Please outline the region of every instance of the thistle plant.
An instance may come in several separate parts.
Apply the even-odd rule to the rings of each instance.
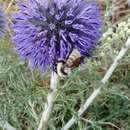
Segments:
[[[19,63],[18,57],[13,53],[9,52],[13,45],[10,45],[10,33],[7,33],[6,37],[1,40],[0,47],[0,129],[15,130],[40,129],[48,127],[48,130],[59,130],[63,127],[64,130],[72,126],[73,130],[88,130],[93,129],[97,130],[102,129],[108,130],[109,129],[130,129],[130,114],[129,110],[130,108],[129,101],[130,103],[129,95],[130,91],[129,86],[130,64],[129,60],[130,54],[121,60],[117,60],[117,56],[119,53],[121,46],[123,46],[120,56],[126,52],[128,46],[124,45],[129,35],[129,20],[125,20],[129,18],[129,13],[116,19],[112,25],[110,17],[113,16],[113,11],[117,8],[111,2],[119,3],[121,1],[125,2],[128,0],[100,0],[105,2],[103,14],[104,18],[104,33],[99,42],[98,46],[96,46],[97,42],[95,42],[95,49],[91,60],[91,50],[88,58],[84,61],[85,65],[81,66],[80,69],[64,79],[60,78],[56,69],[57,65],[60,60],[66,63],[68,60],[68,56],[66,59],[58,58],[53,70],[50,63],[44,71],[41,67],[33,65],[30,59],[33,57],[27,58],[23,57],[18,49],[18,44],[22,46],[24,42],[18,43],[14,40],[13,42],[16,50],[23,61]],[[12,13],[20,14],[21,10],[17,5],[15,0],[1,0],[2,3],[8,16]],[[27,41],[26,33],[27,27],[23,28],[26,24],[28,20],[24,21],[19,16],[19,22],[15,17],[12,19],[7,19],[11,24],[13,21],[13,26],[17,21],[20,23],[24,22],[25,24],[21,24],[22,31],[18,34],[25,34],[25,38]],[[25,15],[29,14],[29,18],[34,13],[26,13],[26,7],[29,4],[31,10],[36,10],[35,17],[38,12],[36,6],[32,8],[32,4],[30,4],[30,0],[16,0],[21,4],[25,4]],[[35,68],[40,70],[43,74],[41,79],[40,73],[36,71],[32,72]],[[30,40],[22,47],[31,47]],[[50,82],[50,73],[45,74],[45,72],[52,71],[52,77]],[[18,33],[13,28],[13,37]],[[40,4],[48,0],[37,0]],[[125,10],[118,9],[122,12],[119,12],[117,9],[116,14],[124,12]],[[110,64],[114,61],[112,67],[107,71]],[[24,60],[29,63],[31,70],[28,67]],[[124,8],[124,4],[120,4],[120,8]],[[63,2],[66,0],[57,0],[59,2]],[[54,1],[50,0],[49,0],[49,4]],[[115,68],[116,67],[115,73],[112,74]],[[56,105],[53,104],[56,99]],[[7,30],[11,32],[7,26]],[[83,0],[86,1],[93,1],[91,0]],[[73,3],[70,7],[75,5]],[[30,30],[28,34],[32,33]],[[71,126],[75,123],[77,125]],[[71,50],[69,55],[72,54]],[[116,66],[119,64],[118,69]],[[24,3],[21,1],[27,1]],[[86,23],[89,20],[85,20]],[[47,96],[47,102],[45,101]],[[58,3],[54,0],[56,4]],[[94,91],[92,95],[90,94]],[[21,39],[22,35],[19,39]],[[35,42],[33,42],[36,46]]]
[[[73,49],[78,49],[82,56],[90,56],[90,54],[95,47],[98,40],[100,36],[99,28],[101,27],[100,18],[100,14],[96,2],[87,2],[80,0],[75,0],[65,1],[67,0],[49,2],[48,0],[42,1],[31,0],[27,3],[19,2],[20,11],[14,17],[14,23],[12,26],[14,32],[13,41],[15,45],[17,51],[23,59],[28,60],[32,68],[37,68],[44,72],[49,68],[56,72],[57,61],[60,60],[66,61]]]
[[[45,72],[49,69],[53,70],[52,71],[51,89],[52,91],[48,96],[47,101],[38,130],[42,130],[42,127],[46,125],[48,121],[50,113],[51,112],[56,93],[58,79],[57,72],[57,67],[58,61],[62,61],[66,62],[71,52],[75,49],[79,51],[81,56],[86,57],[90,57],[93,50],[94,50],[101,35],[100,28],[101,26],[100,13],[96,2],[87,2],[83,0],[54,0],[50,1],[46,0],[42,1],[42,0],[36,1],[38,0],[30,0],[26,3],[20,2],[18,4],[20,11],[13,16],[14,22],[12,26],[13,32],[13,42],[15,46],[16,50],[19,54],[21,58],[28,61],[32,69],[38,68],[41,72]]]

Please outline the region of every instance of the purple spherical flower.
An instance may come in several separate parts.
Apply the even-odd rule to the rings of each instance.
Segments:
[[[6,19],[3,11],[0,6],[0,39],[2,37],[5,32],[6,28],[5,30],[6,26]]]
[[[90,56],[90,54],[95,47],[98,40],[100,36],[100,30],[101,24],[100,17],[100,13],[96,2],[87,2],[83,0],[38,0],[40,1],[34,0],[29,0],[29,3],[19,3],[20,11],[14,15],[14,23],[12,27],[14,32],[13,41],[17,50],[21,57],[29,61],[34,68],[38,68],[43,71],[45,71],[49,68],[56,72],[56,67],[58,60],[66,61],[73,49],[77,49],[83,57]]]

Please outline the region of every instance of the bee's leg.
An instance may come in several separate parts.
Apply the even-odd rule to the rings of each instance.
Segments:
[[[63,68],[64,72],[68,75],[67,76],[71,75],[72,71],[71,68],[65,67],[64,66],[64,70]]]
[[[61,77],[65,77],[71,74],[71,68],[69,68],[67,67],[65,62],[59,61],[57,65],[57,74]]]
[[[64,72],[64,67],[65,63],[63,62],[59,62],[57,65],[57,73],[60,77],[64,77],[68,75],[66,74],[68,73]]]

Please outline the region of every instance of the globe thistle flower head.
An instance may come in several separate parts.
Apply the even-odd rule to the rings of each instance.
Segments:
[[[2,37],[5,32],[6,28],[6,20],[5,15],[1,7],[0,8],[0,39]]]
[[[56,66],[58,61],[61,60],[66,61],[73,49],[76,49],[82,54],[80,55],[85,57],[90,55],[92,51],[95,47],[98,40],[100,36],[100,30],[101,25],[100,14],[97,4],[94,2],[86,2],[83,0],[54,0],[50,1],[46,0],[29,0],[29,3],[21,3],[23,2],[18,3],[20,10],[18,13],[13,16],[14,20],[14,24],[12,26],[14,33],[13,38],[13,42],[15,45],[17,51],[21,57],[29,61],[34,68],[39,68],[40,70],[45,71],[49,68],[56,72]]]

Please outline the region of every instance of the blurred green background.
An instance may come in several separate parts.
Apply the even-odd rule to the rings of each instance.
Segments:
[[[126,41],[130,34],[130,11],[126,0],[98,0],[102,12],[103,26],[103,30],[102,28],[103,35],[99,42],[99,44],[93,55],[94,58],[90,59],[86,59],[86,63],[83,69],[76,70],[71,76],[64,79],[60,79],[60,82],[58,88],[58,94],[57,94],[53,112],[49,121],[49,126],[48,130],[60,130],[70,118],[74,115],[77,119],[77,124],[72,127],[71,130],[130,130],[130,51],[129,51],[116,70],[110,80],[106,87],[98,97],[94,103],[89,109],[87,113],[84,114],[82,118],[77,118],[76,113],[80,106],[84,103],[86,99],[92,92],[96,88],[100,85],[99,82],[102,78],[115,57],[116,57],[119,51],[123,45]],[[15,0],[0,0],[5,12],[8,17],[8,31],[6,35],[0,40],[0,130],[3,130],[5,122],[8,122],[14,127],[18,130],[36,130],[37,127],[40,120],[42,110],[44,109],[44,104],[46,101],[46,96],[49,91],[50,75],[50,71],[46,75],[42,74],[37,70],[31,70],[26,62],[20,60],[18,56],[15,52],[12,44],[11,43],[11,32],[10,28],[11,20],[11,15],[18,10]]]

